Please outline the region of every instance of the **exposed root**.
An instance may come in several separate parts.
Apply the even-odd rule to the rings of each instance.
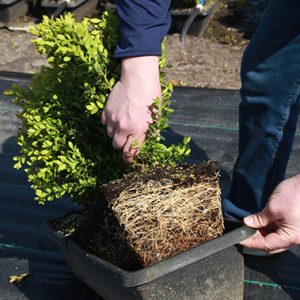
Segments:
[[[119,197],[110,203],[113,212],[124,231],[128,241],[131,246],[137,254],[144,266],[148,266],[163,259],[174,255],[184,251],[191,247],[221,235],[223,231],[223,224],[220,200],[220,189],[218,183],[218,173],[215,173],[213,177],[204,178],[200,181],[187,186],[176,185],[172,180],[165,178],[161,178],[157,181],[153,180],[146,181],[142,180],[133,183],[120,193]],[[191,176],[190,171],[184,176]]]

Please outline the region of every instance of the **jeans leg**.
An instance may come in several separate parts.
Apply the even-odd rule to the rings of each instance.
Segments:
[[[297,102],[290,107],[290,112],[289,117],[283,129],[283,133],[282,138],[279,144],[276,155],[274,159],[272,167],[269,172],[268,176],[268,180],[265,185],[263,192],[263,207],[265,205],[272,192],[280,182],[284,180],[289,158],[291,152],[294,139],[294,135],[296,131],[298,117],[300,110],[300,99],[298,96]]]
[[[300,1],[275,0],[277,1],[270,1],[256,33],[246,50],[242,61],[241,76],[242,82],[239,127],[239,155],[233,171],[232,186],[228,195],[223,201],[223,212],[225,217],[240,219],[249,214],[260,211],[265,205],[270,194],[277,184],[284,179],[285,172],[291,150],[297,120],[298,108],[296,101],[300,93]]]

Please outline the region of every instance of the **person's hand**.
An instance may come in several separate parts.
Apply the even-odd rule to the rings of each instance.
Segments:
[[[136,155],[138,155],[140,148],[144,142],[149,125],[153,122],[152,117],[152,111],[151,107],[154,101],[157,97],[161,97],[161,89],[159,75],[159,58],[156,56],[146,56],[142,57],[135,57],[123,59],[121,66],[121,77],[114,87],[107,101],[105,108],[102,113],[101,118],[102,123],[107,126],[107,133],[113,140],[113,147],[117,149],[123,149],[123,158],[126,163],[131,163]]]
[[[271,254],[282,252],[292,246],[300,243],[300,174],[297,175],[282,182],[278,185],[272,194],[265,208],[259,213],[244,218],[244,223],[250,227],[258,229],[255,235],[244,241],[241,244],[247,247],[263,250]]]

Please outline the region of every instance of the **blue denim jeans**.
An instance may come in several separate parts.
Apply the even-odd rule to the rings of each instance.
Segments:
[[[228,195],[223,201],[223,213],[225,217],[239,219],[262,210],[275,187],[284,179],[289,157],[291,150],[299,111],[300,93],[300,0],[270,0],[259,26],[244,54],[241,69],[242,86],[241,91],[241,101],[239,111],[239,155],[233,170],[232,183],[231,189]]]

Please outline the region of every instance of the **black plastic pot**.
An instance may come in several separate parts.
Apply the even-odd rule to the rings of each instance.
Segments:
[[[240,223],[226,222],[226,233],[220,237],[175,256],[164,260],[152,266],[135,271],[126,271],[89,253],[70,238],[61,235],[46,225],[44,227],[48,236],[57,243],[67,262],[78,277],[105,299],[117,300],[128,299],[153,299],[157,300],[188,299],[217,300],[221,299],[236,300],[243,299],[243,291],[244,267],[243,258],[235,245],[256,232]]]
[[[216,0],[210,7],[207,11],[201,12],[198,8],[187,10],[171,10],[172,21],[169,33],[180,33],[182,41],[186,35],[192,35],[199,36],[204,30],[208,24],[215,12],[217,8],[220,3],[220,0]]]
[[[41,3],[41,7],[46,13],[49,17],[57,17],[65,11],[72,12],[78,21],[85,17],[87,13],[94,11],[97,7],[98,3],[98,0],[77,0],[74,2],[69,2],[65,1],[59,2],[52,2],[48,0],[42,0]]]
[[[28,12],[28,4],[26,1],[22,0],[1,0],[0,3],[0,22],[8,23],[11,22],[20,17]]]

